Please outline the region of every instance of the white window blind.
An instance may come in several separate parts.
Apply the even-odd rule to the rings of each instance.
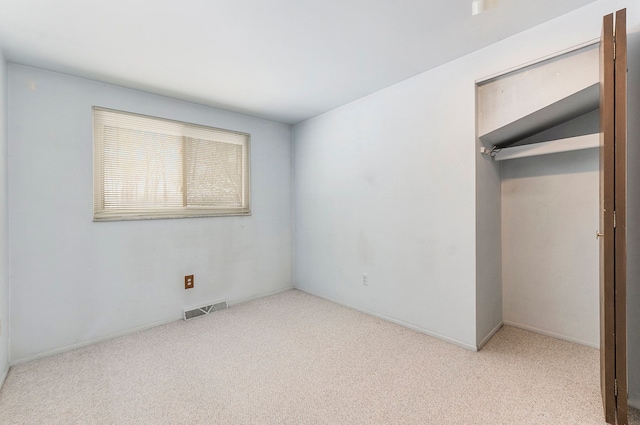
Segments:
[[[94,107],[94,221],[138,219],[250,214],[249,155],[249,135],[242,133],[129,113]]]

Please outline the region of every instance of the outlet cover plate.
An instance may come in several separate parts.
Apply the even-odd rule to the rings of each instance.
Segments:
[[[194,288],[194,275],[188,275],[186,276],[185,277],[185,282],[184,280],[185,285],[185,289],[190,289]]]

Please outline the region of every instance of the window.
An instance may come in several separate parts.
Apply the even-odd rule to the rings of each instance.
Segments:
[[[250,215],[249,148],[249,135],[242,133],[112,110],[93,107],[94,129],[94,221],[194,217],[228,215]]]

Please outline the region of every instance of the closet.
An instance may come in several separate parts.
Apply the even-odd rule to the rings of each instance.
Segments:
[[[590,44],[508,73],[480,82],[477,87],[478,134],[486,161],[493,163],[500,176],[500,216],[502,264],[503,323],[598,348],[599,343],[598,242],[594,236],[598,225],[599,156],[599,56],[597,44]]]
[[[616,343],[625,350],[622,340],[615,337],[615,323],[607,316],[622,318],[624,306],[615,311],[615,296],[624,286],[615,287],[615,277],[624,283],[625,236],[619,228],[626,225],[624,213],[618,208],[618,229],[614,229],[614,206],[603,208],[601,193],[624,193],[624,145],[612,147],[616,136],[600,138],[601,128],[613,127],[622,135],[622,114],[610,118],[601,102],[615,102],[614,96],[600,93],[609,83],[601,83],[602,75],[616,72],[612,53],[603,50],[614,32],[613,15],[605,18],[603,38],[518,68],[476,82],[477,158],[476,164],[477,252],[477,333],[480,347],[491,337],[498,313],[502,323],[601,349],[601,368],[603,400],[607,423],[626,423],[626,359],[615,349]],[[625,33],[623,12],[617,18],[617,34]],[[620,103],[622,91],[615,89],[615,78],[607,76]],[[615,395],[616,378],[624,388],[618,401]],[[616,245],[619,257],[604,257],[603,252],[613,251]],[[622,65],[619,65],[617,82],[622,83]],[[607,55],[611,55],[611,71],[607,70]],[[599,145],[604,138],[611,142],[603,148]],[[605,204],[616,199],[605,195]],[[621,114],[623,104],[617,103],[617,111]],[[615,151],[622,155],[616,162]],[[601,310],[601,302],[610,304]],[[622,48],[622,36],[617,43]]]

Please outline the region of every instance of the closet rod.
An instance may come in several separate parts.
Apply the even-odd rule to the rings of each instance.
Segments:
[[[499,161],[527,157],[556,153],[573,151],[594,148],[598,148],[600,143],[599,137],[599,133],[556,140],[551,141],[500,149],[496,148],[491,149],[481,148],[481,153],[493,157],[494,161]]]

